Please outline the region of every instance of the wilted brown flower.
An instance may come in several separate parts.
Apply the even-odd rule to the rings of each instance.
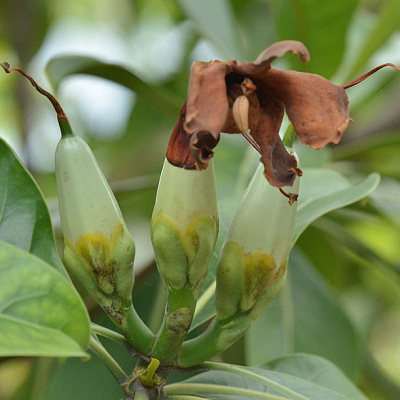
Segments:
[[[205,168],[213,154],[212,149],[218,144],[220,132],[239,133],[248,127],[252,137],[260,148],[261,158],[265,168],[264,173],[271,185],[279,187],[292,185],[297,174],[301,173],[293,156],[287,152],[279,136],[279,132],[285,110],[302,142],[316,149],[320,149],[330,142],[338,143],[350,120],[348,105],[348,99],[343,87],[335,85],[324,78],[314,74],[291,71],[281,71],[271,67],[272,61],[288,52],[294,53],[304,62],[310,61],[307,48],[301,43],[296,41],[282,41],[274,44],[262,52],[254,62],[240,62],[233,60],[226,62],[215,61],[209,62],[195,62],[192,67],[185,119],[180,124],[180,129],[190,136],[190,147],[198,168]],[[239,102],[234,107],[235,100]]]

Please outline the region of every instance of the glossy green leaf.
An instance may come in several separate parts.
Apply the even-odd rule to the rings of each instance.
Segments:
[[[314,271],[309,262],[302,254],[294,249],[289,260],[288,277],[285,287],[279,296],[269,305],[255,322],[245,336],[247,363],[251,365],[258,364],[294,352],[304,352],[316,354],[325,357],[341,368],[349,377],[354,378],[358,375],[360,362],[361,342],[340,304],[339,300],[330,289],[319,274]]]
[[[64,274],[67,275],[57,252],[53,230],[48,209],[41,192],[38,186],[31,175],[25,168],[10,147],[0,137],[0,239],[29,252],[41,258],[55,267]]]
[[[311,61],[306,64],[300,62],[293,57],[289,59],[293,69],[301,70],[319,74],[328,78],[332,76],[341,63],[346,42],[346,34],[354,12],[360,0],[315,1],[303,0],[282,0],[270,2],[276,23],[279,40],[298,40],[304,43],[310,51],[311,57]]]
[[[195,21],[197,27],[203,36],[208,39],[217,46],[217,49],[223,52],[227,59],[238,58],[243,56],[243,52],[235,18],[234,14],[229,1],[225,0],[213,1],[215,0],[203,0],[200,2],[197,0],[178,0],[178,2],[188,17]]]
[[[348,379],[337,367],[328,361],[311,355],[299,354],[276,360],[266,365],[262,368],[249,368],[226,364],[212,363],[205,363],[205,367],[209,367],[211,371],[200,374],[180,383],[168,385],[165,388],[167,395],[188,395],[203,396],[208,398],[213,397],[248,399],[260,398],[268,400],[288,399],[295,400],[363,400],[367,399]]]
[[[358,52],[358,56],[348,75],[348,80],[355,78],[357,74],[361,73],[362,69],[371,57],[376,52],[383,46],[394,32],[399,29],[400,0],[389,0],[384,2],[378,3],[380,6],[379,14],[375,25],[369,29],[367,38],[365,38],[362,48]]]
[[[62,275],[45,262],[29,253],[0,240],[0,356],[30,355],[35,356],[84,356],[87,348],[90,333],[89,318],[85,307],[76,291]]]
[[[295,242],[304,230],[314,221],[326,213],[353,203],[365,197],[373,191],[377,186],[379,182],[379,174],[372,174],[363,181],[353,185],[346,178],[334,171],[321,168],[303,168],[303,177],[301,178],[299,202],[296,218],[294,241]],[[197,327],[215,315],[214,298],[213,288],[215,287],[215,271],[220,247],[216,246],[216,250],[211,261],[210,272],[206,283],[199,299],[193,323],[193,328]],[[225,213],[233,216],[233,212],[229,213],[225,209]],[[237,202],[233,200],[232,204],[236,207]],[[229,207],[229,202],[224,205]]]

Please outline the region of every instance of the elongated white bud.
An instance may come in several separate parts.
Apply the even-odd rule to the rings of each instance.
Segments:
[[[299,177],[295,181],[294,186],[282,189],[290,193],[290,202],[279,190],[268,183],[263,174],[263,167],[259,166],[246,192],[230,226],[220,257],[217,269],[217,280],[216,299],[217,317],[222,320],[245,314],[253,319],[257,317],[264,307],[282,289],[285,279],[287,262],[292,243],[297,203],[294,199],[298,193],[299,183]]]
[[[72,134],[65,134],[59,143],[56,152],[56,176],[58,192],[60,214],[65,240],[65,260],[68,266],[95,298],[99,299],[98,292],[110,296],[122,297],[127,304],[131,301],[131,294],[134,282],[133,267],[135,248],[133,240],[123,220],[121,212],[114,196],[88,145],[79,137]]]
[[[208,270],[208,266],[215,244],[218,233],[218,214],[214,171],[212,161],[207,169],[201,171],[184,169],[171,165],[166,159],[162,172],[152,219],[152,240],[159,271],[165,282],[172,289],[182,289],[186,284],[194,291],[198,291],[202,284]]]

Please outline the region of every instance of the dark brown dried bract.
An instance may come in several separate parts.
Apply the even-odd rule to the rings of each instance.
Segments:
[[[275,187],[291,186],[299,172],[295,157],[288,153],[279,136],[280,129],[285,110],[302,142],[316,149],[320,149],[330,142],[338,143],[350,120],[347,96],[342,86],[337,86],[317,75],[292,71],[282,71],[272,68],[270,64],[275,58],[283,56],[286,52],[292,52],[305,62],[309,60],[309,52],[302,43],[295,41],[283,41],[274,44],[262,52],[254,62],[240,62],[233,60],[226,62],[195,62],[192,67],[186,110],[186,115],[183,127],[186,133],[190,135],[190,147],[198,168],[205,168],[213,154],[212,149],[218,144],[220,132],[233,133],[241,133],[232,114],[233,103],[240,96],[245,96],[249,99],[248,125],[251,135],[260,148],[261,158],[265,168],[264,174],[270,183]]]

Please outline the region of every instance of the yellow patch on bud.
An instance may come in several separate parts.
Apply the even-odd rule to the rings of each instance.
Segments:
[[[158,268],[161,276],[169,287],[176,290],[182,289],[185,285],[189,285],[193,291],[200,289],[208,270],[209,261],[213,251],[218,230],[217,222],[207,216],[194,217],[182,232],[175,223],[169,217],[164,214],[160,213],[157,217],[153,217],[152,224],[152,241],[155,253]]]
[[[243,248],[236,240],[227,240],[221,254],[217,269],[216,305],[218,320],[225,320],[237,314],[245,314],[254,319],[258,316],[267,303],[273,299],[283,286],[285,279],[287,261],[277,269],[274,258],[270,255],[261,251],[244,253]]]
[[[264,294],[270,285],[276,270],[276,264],[273,257],[263,252],[259,251],[257,252],[253,252],[245,255],[244,276],[244,288],[240,305],[240,309],[243,311],[248,311],[253,307],[258,298]]]
[[[103,294],[117,298],[125,303],[130,303],[134,281],[133,268],[133,264],[135,252],[135,245],[123,221],[121,219],[116,225],[110,237],[101,232],[97,231],[88,232],[79,236],[75,244],[67,238],[65,238],[64,258],[68,267],[78,278],[92,296],[98,300]]]
[[[115,289],[115,279],[113,267],[113,263],[110,256],[110,239],[100,232],[90,232],[80,236],[77,241],[75,247],[78,254],[84,259],[98,284],[105,294],[112,294]]]

